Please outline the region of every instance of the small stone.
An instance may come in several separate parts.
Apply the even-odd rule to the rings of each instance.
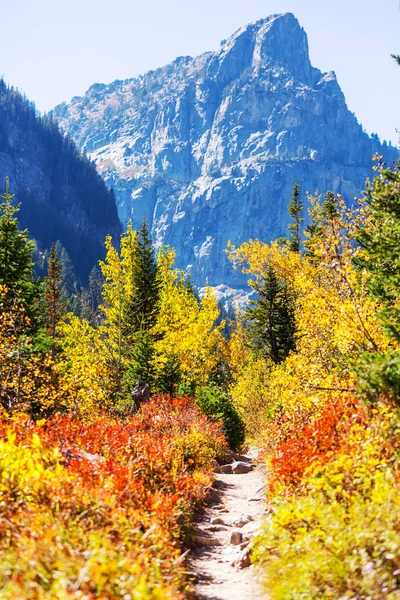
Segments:
[[[231,464],[228,464],[220,466],[221,472],[225,474],[232,474],[232,466]]]
[[[230,543],[234,545],[238,545],[242,543],[243,539],[242,533],[238,531],[233,531],[231,534],[230,539]]]
[[[227,530],[227,526],[223,525],[212,525],[205,528],[206,530],[207,531],[215,533],[216,532],[226,531]]]
[[[214,488],[210,487],[207,491],[208,497],[207,499],[212,503],[220,501],[220,497],[219,494]]]
[[[218,462],[214,459],[211,460],[211,465],[214,473],[218,474],[222,473],[221,467],[220,466]]]
[[[238,461],[234,461],[236,462],[232,463],[231,468],[233,474],[245,474],[253,470],[254,469],[254,465],[250,463],[246,463]]]
[[[222,518],[218,517],[215,517],[211,519],[210,522],[211,525],[224,525],[226,524],[224,520]]]
[[[198,535],[194,537],[194,544],[198,546],[220,546],[223,544],[222,543],[218,538],[214,537],[210,537]]]
[[[248,516],[239,517],[241,518],[235,520],[232,524],[235,527],[241,528],[246,525],[250,522],[254,521],[254,518],[250,515],[246,515]]]
[[[242,569],[250,567],[251,562],[250,561],[250,556],[251,552],[250,548],[246,547],[240,554],[239,557],[236,562],[235,565],[238,569]]]

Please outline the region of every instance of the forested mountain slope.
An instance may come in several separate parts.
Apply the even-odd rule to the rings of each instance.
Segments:
[[[5,177],[9,177],[11,190],[22,205],[19,215],[21,225],[28,228],[31,236],[36,239],[40,250],[46,250],[58,239],[70,255],[76,274],[84,283],[92,268],[104,254],[104,238],[109,233],[119,237],[120,227],[113,192],[108,190],[88,158],[81,156],[73,141],[61,133],[55,121],[49,117],[40,117],[32,104],[16,90],[8,87],[2,79],[0,85],[0,190],[4,188]]]

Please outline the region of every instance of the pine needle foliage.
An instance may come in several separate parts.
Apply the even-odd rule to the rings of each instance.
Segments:
[[[301,225],[304,220],[301,216],[304,206],[301,200],[300,189],[299,184],[296,182],[293,187],[292,195],[291,200],[288,207],[288,212],[293,221],[294,222],[288,225],[288,229],[291,233],[289,245],[290,250],[299,253],[300,249]]]
[[[63,282],[62,265],[60,260],[57,256],[55,244],[51,247],[48,263],[48,273],[45,282],[44,297],[45,295],[45,311],[46,333],[51,339],[51,351],[53,358],[55,354],[59,335],[58,327],[66,308],[67,302],[62,300],[62,286]]]
[[[332,191],[327,191],[325,195],[324,201],[322,205],[322,214],[325,219],[330,222],[334,221],[339,215],[338,207],[337,204],[337,200],[335,196]]]
[[[131,328],[132,333],[142,330],[148,331],[155,325],[159,308],[159,304],[160,286],[156,259],[152,241],[148,229],[145,217],[141,227],[137,233],[132,264],[132,282],[133,284],[132,295],[127,304],[126,310],[128,327]]]
[[[27,229],[19,231],[18,219],[15,215],[20,210],[20,205],[13,205],[12,201],[15,196],[9,192],[9,180],[7,176],[5,186],[5,193],[0,197],[4,202],[0,204],[0,284],[4,285],[7,290],[6,297],[1,298],[5,308],[13,306],[17,298],[23,308],[31,329],[37,329],[39,320],[38,313],[39,284],[34,281],[32,254],[35,248],[34,242],[29,239]]]
[[[253,287],[258,293],[256,300],[251,301],[245,312],[245,318],[248,323],[248,333],[254,348],[265,357],[269,358],[276,364],[282,362],[296,346],[295,337],[294,304],[286,284],[280,281],[272,267],[267,267],[266,272],[260,283],[254,283]]]
[[[395,168],[381,168],[379,176],[374,179],[373,183],[368,185],[365,197],[367,216],[366,226],[360,229],[356,237],[362,251],[356,262],[359,268],[370,273],[368,288],[371,295],[378,302],[380,319],[395,347],[400,341],[400,162]],[[383,393],[393,398],[396,404],[400,404],[400,352],[395,348],[385,354],[379,353],[365,354],[361,363],[361,385],[371,398],[376,398]]]

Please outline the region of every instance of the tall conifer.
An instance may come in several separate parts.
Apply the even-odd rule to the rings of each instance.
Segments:
[[[290,250],[294,252],[300,252],[300,244],[301,224],[304,220],[301,216],[304,207],[300,197],[300,191],[299,184],[296,182],[293,187],[292,196],[291,200],[288,207],[288,212],[293,221],[294,222],[288,225],[288,229],[291,233],[289,245]]]
[[[337,199],[332,191],[327,191],[325,195],[324,201],[322,205],[322,214],[326,220],[330,222],[334,221],[336,217],[338,217],[339,213],[337,205]]]
[[[12,307],[16,302],[22,306],[30,322],[30,330],[36,330],[39,322],[38,308],[39,290],[39,284],[34,280],[32,254],[35,248],[34,242],[29,239],[27,229],[20,231],[16,214],[20,210],[20,205],[12,205],[13,196],[9,191],[9,180],[7,176],[4,194],[0,196],[4,202],[0,204],[0,283],[7,287],[7,294],[2,300],[6,307]]]
[[[284,360],[291,351],[295,350],[295,327],[293,302],[286,284],[280,281],[272,267],[268,267],[260,284],[253,284],[254,289],[259,293],[256,300],[251,301],[245,313],[245,317],[249,325],[249,335],[253,345],[257,349],[265,356],[270,358],[273,362],[278,364]]]
[[[58,326],[60,322],[67,303],[62,300],[62,285],[63,281],[62,272],[62,266],[56,251],[55,245],[53,242],[50,252],[48,263],[48,273],[45,282],[45,301],[46,323],[46,333],[52,339],[51,351],[53,358],[56,351],[58,335]]]
[[[142,225],[137,233],[133,249],[132,264],[132,293],[126,302],[125,320],[125,330],[124,334],[131,346],[128,371],[125,378],[125,382],[128,388],[132,388],[138,379],[142,379],[152,387],[155,376],[155,353],[153,345],[154,340],[150,330],[156,323],[159,306],[160,287],[158,273],[158,269],[153,246],[147,226],[146,218],[144,218]]]
[[[400,161],[395,169],[381,169],[380,174],[367,189],[366,198],[368,217],[367,226],[360,230],[356,238],[362,249],[361,254],[356,261],[359,267],[370,274],[368,285],[370,294],[377,299],[381,309],[378,316],[386,330],[394,341],[385,352],[366,353],[362,355],[359,368],[361,387],[373,401],[383,395],[392,399],[400,407],[400,354],[398,347],[400,340]]]
[[[158,270],[153,245],[149,233],[145,217],[136,237],[132,267],[132,281],[133,287],[132,294],[127,303],[127,314],[126,323],[132,334],[133,333],[143,330],[147,331],[153,327],[156,321],[159,306],[159,289]]]

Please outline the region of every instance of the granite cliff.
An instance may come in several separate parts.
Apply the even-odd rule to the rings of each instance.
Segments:
[[[93,85],[85,94],[57,107],[53,112],[61,125],[93,160],[108,186],[115,191],[120,218],[124,224],[130,219],[138,226],[145,212],[157,245],[168,244],[176,248],[178,266],[190,271],[197,286],[216,285],[221,295],[230,293],[229,288],[244,288],[246,279],[230,265],[224,252],[229,239],[236,245],[253,237],[268,241],[286,233],[287,207],[294,182],[298,181],[303,192],[330,189],[351,201],[364,187],[365,179],[371,175],[371,158],[376,151],[389,160],[396,159],[397,151],[368,136],[349,109],[334,73],[322,73],[310,64],[307,36],[293,15],[289,13],[269,17],[240,29],[215,52],[208,52],[196,58],[180,57],[170,64],[138,78]]]

